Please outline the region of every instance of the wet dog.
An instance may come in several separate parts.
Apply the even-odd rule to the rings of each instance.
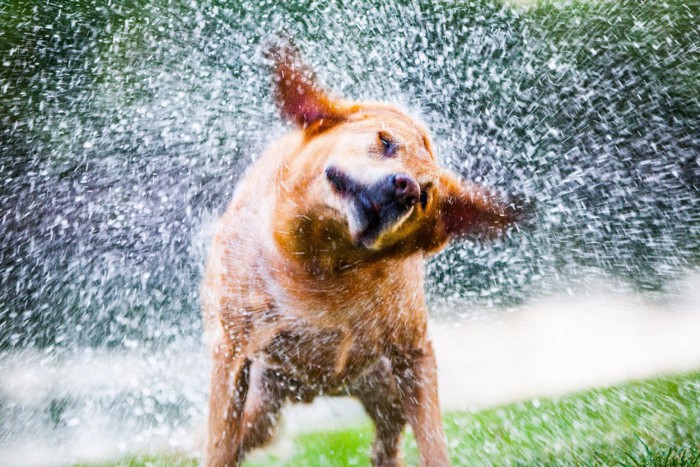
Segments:
[[[214,466],[239,466],[245,453],[271,439],[278,411],[285,401],[310,402],[317,394],[357,396],[377,428],[371,456],[374,465],[401,465],[400,440],[405,425],[410,423],[418,445],[422,465],[449,465],[438,400],[436,362],[427,333],[427,314],[424,293],[424,258],[444,247],[449,240],[465,236],[491,237],[502,232],[515,222],[518,213],[482,187],[462,180],[438,164],[426,128],[396,107],[378,103],[357,103],[333,98],[322,90],[293,48],[281,45],[272,52],[278,104],[283,115],[297,128],[274,144],[249,168],[219,224],[209,254],[202,291],[204,318],[213,356],[206,465]]]

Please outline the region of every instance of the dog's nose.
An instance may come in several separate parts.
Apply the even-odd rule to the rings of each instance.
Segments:
[[[395,174],[390,177],[393,187],[395,195],[398,200],[403,201],[409,206],[413,206],[418,202],[420,195],[420,188],[417,182],[413,180],[410,176],[403,174]]]

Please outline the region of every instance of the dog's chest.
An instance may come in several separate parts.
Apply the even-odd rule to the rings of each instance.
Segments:
[[[274,304],[268,316],[258,321],[256,335],[266,337],[258,339],[257,355],[265,360],[267,365],[303,384],[325,392],[336,391],[351,382],[376,363],[381,358],[396,350],[413,348],[423,337],[425,330],[425,317],[422,296],[422,263],[410,260],[408,264],[391,262],[374,267],[359,268],[334,277],[322,279],[312,278],[296,272],[283,262],[261,281]]]
[[[314,330],[299,327],[280,331],[272,338],[262,352],[269,366],[274,367],[305,384],[313,386],[320,390],[331,391],[343,386],[357,377],[365,370],[376,363],[382,353],[379,343],[373,339],[338,330]]]

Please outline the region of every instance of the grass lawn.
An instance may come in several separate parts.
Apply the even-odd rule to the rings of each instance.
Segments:
[[[503,406],[474,413],[454,412],[445,414],[445,426],[454,465],[614,465],[649,466],[653,465],[700,466],[700,372],[649,380],[575,394],[560,398],[535,400]],[[360,428],[300,435],[294,441],[294,451],[290,458],[280,459],[269,455],[245,464],[250,467],[277,465],[332,466],[367,465],[372,433],[371,425]],[[138,457],[123,460],[108,465],[144,466],[149,465],[196,465],[196,461],[190,459]],[[408,435],[404,442],[405,461],[409,465],[417,465],[418,453],[413,437]]]

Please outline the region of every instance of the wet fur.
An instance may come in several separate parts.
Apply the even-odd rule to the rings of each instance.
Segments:
[[[437,396],[436,362],[427,333],[427,313],[423,290],[425,257],[441,249],[451,239],[466,235],[493,236],[515,221],[515,214],[483,188],[463,181],[437,164],[427,130],[399,109],[385,104],[348,102],[332,98],[322,91],[295,51],[283,46],[272,53],[278,103],[284,116],[296,124],[296,129],[272,145],[264,155],[249,168],[219,224],[210,249],[202,291],[204,317],[213,360],[206,464],[210,466],[237,466],[246,452],[265,443],[271,438],[280,406],[287,401],[310,402],[317,394],[357,396],[377,428],[371,459],[374,465],[401,465],[399,442],[406,423],[411,425],[420,450],[422,466],[449,464]],[[356,213],[355,191],[371,196],[389,174],[404,174],[421,187],[420,203],[411,197],[397,208],[379,203],[382,210],[399,209],[386,214],[384,224],[371,224]],[[385,131],[397,144],[389,155],[380,134]],[[331,181],[336,172],[348,179]],[[367,232],[353,232],[361,227]]]

